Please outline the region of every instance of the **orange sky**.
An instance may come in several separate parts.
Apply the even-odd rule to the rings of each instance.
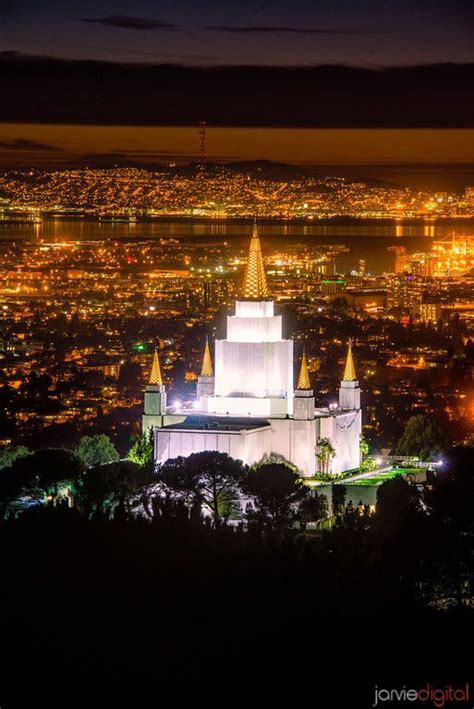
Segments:
[[[207,156],[212,160],[267,159],[293,163],[314,164],[440,163],[474,163],[474,129],[313,129],[217,128],[209,127],[207,131]],[[194,159],[198,150],[198,127],[142,127],[6,124],[0,124],[0,162],[2,166],[18,164],[58,164],[91,153],[123,153],[125,157],[142,161]],[[35,145],[40,142],[44,147]]]

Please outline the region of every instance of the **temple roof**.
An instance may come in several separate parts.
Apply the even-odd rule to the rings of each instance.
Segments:
[[[158,352],[155,346],[155,352],[154,350],[152,365],[149,382],[149,385],[161,385],[163,384],[160,367],[158,356]]]
[[[212,377],[213,375],[213,369],[212,362],[209,345],[207,337],[206,340],[203,358],[201,372],[201,376]]]
[[[254,222],[253,232],[250,245],[243,285],[243,298],[251,300],[265,300],[269,298],[269,293],[259,237],[256,222]]]
[[[164,428],[169,429],[194,430],[200,430],[220,432],[250,430],[265,427],[270,427],[269,420],[251,417],[223,416],[216,416],[188,415],[183,422],[169,424]]]
[[[352,343],[353,342],[349,341],[348,350],[343,377],[343,381],[356,381],[357,378],[356,375],[352,351]]]

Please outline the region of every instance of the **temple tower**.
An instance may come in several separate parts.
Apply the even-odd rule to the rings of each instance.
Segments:
[[[214,393],[214,379],[212,362],[208,339],[206,336],[206,340],[201,370],[197,383],[196,396],[198,407],[205,412],[207,409],[207,398],[212,397]]]
[[[313,420],[315,413],[315,404],[314,393],[311,387],[305,351],[303,351],[297,385],[295,392],[295,396],[293,404],[293,416],[295,420]]]
[[[166,389],[163,384],[158,355],[157,349],[155,345],[149,382],[145,389],[144,398],[144,413],[142,417],[142,431],[145,432],[151,427],[156,426],[160,427],[163,426],[163,417],[166,413],[167,399]]]
[[[360,410],[360,387],[356,375],[352,350],[352,341],[349,340],[348,350],[343,377],[339,390],[339,407],[344,410]]]

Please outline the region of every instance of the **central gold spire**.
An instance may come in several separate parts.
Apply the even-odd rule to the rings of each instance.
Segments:
[[[297,384],[297,390],[310,390],[311,388],[307,363],[305,352],[304,350],[303,352]]]
[[[206,338],[206,341],[203,358],[201,372],[201,376],[212,377],[213,373],[212,361],[209,347],[208,338]]]
[[[157,385],[161,386],[163,384],[160,367],[158,356],[157,348],[155,346],[149,382],[149,385]]]
[[[251,300],[268,300],[269,294],[259,238],[255,219],[247,262],[243,286],[243,298]]]
[[[356,375],[352,351],[352,340],[349,340],[348,350],[343,377],[343,381],[356,381]]]

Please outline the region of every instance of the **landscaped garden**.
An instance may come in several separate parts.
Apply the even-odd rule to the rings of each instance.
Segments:
[[[346,483],[348,487],[351,486],[377,486],[388,480],[396,477],[400,475],[415,474],[420,472],[420,468],[393,468],[385,472],[379,473],[369,477],[359,479]]]

